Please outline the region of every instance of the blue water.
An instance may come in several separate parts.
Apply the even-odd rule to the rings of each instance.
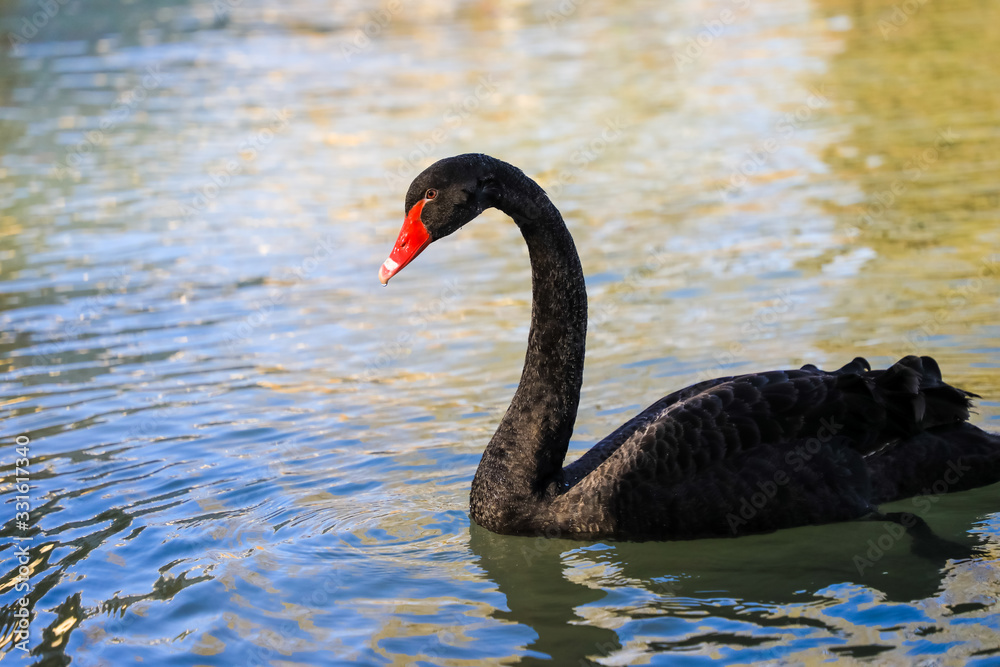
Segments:
[[[92,2],[0,4],[0,492],[0,635],[7,660],[43,665],[590,664],[1000,664],[1000,498],[997,486],[897,503],[885,509],[916,510],[941,536],[974,549],[973,559],[921,558],[883,523],[855,523],[803,528],[747,538],[670,543],[594,543],[497,536],[469,524],[468,490],[476,464],[520,377],[530,309],[527,259],[516,230],[496,212],[427,251],[383,290],[375,278],[401,224],[404,190],[418,170],[446,155],[480,150],[517,164],[546,187],[570,224],[587,273],[591,312],[588,363],[572,457],[661,395],[702,378],[758,368],[840,365],[860,354],[880,365],[912,352],[936,356],[949,380],[983,395],[975,422],[999,431],[1000,200],[996,196],[997,115],[996,8],[965,2],[920,5],[914,12],[828,1],[483,3],[479,2]]]

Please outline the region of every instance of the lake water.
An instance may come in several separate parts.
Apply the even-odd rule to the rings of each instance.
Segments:
[[[519,379],[531,310],[527,255],[515,227],[495,211],[427,251],[383,290],[376,277],[402,223],[404,190],[418,171],[445,155],[481,151],[517,164],[549,190],[577,240],[591,294],[588,362],[572,458],[659,396],[706,377],[810,363],[834,368],[861,354],[880,366],[911,352],[934,355],[951,382],[981,394],[975,423],[1000,430],[1000,94],[1000,4],[966,1],[857,3],[838,0],[346,2],[65,2],[0,4],[0,438],[3,472],[0,602],[4,657],[16,664],[149,665],[814,664],[822,662],[941,665],[1000,665],[1000,486],[900,502],[886,509],[916,509],[941,536],[974,547],[975,559],[921,558],[883,523],[853,523],[788,530],[758,537],[670,543],[592,543],[496,536],[470,525],[467,494],[478,460]],[[18,643],[19,612],[30,618],[28,643]]]

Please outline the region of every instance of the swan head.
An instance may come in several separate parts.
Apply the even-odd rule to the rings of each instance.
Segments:
[[[380,269],[379,278],[383,285],[410,262],[432,242],[453,233],[478,216],[486,209],[494,205],[498,190],[495,185],[494,171],[495,159],[479,154],[467,154],[444,159],[434,163],[417,176],[409,187],[405,200],[406,216],[396,242],[388,258]]]

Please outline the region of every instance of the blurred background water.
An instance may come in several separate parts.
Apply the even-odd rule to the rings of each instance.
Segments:
[[[933,354],[951,382],[981,394],[977,424],[1000,429],[1000,183],[999,5],[994,2],[783,0],[340,2],[2,0],[0,6],[0,463],[2,470],[0,629],[6,659],[47,665],[584,664],[813,664],[827,660],[881,664],[997,664],[1000,659],[1000,506],[996,487],[899,503],[897,509],[915,509],[942,535],[977,547],[977,559],[939,562],[910,554],[909,542],[876,523],[801,528],[753,538],[655,544],[581,543],[495,536],[469,525],[468,488],[480,455],[519,379],[530,312],[529,265],[516,228],[495,211],[427,252],[383,291],[375,277],[396,236],[409,179],[437,158],[482,151],[518,165],[550,191],[578,242],[590,293],[592,326],[574,457],[653,399],[699,379],[755,369],[842,364],[860,354],[881,365],[909,353]],[[28,458],[29,521],[17,522],[17,458]],[[30,613],[30,654],[18,648],[17,614],[24,596]]]

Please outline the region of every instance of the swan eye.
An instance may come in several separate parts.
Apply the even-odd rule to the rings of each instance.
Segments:
[[[439,192],[435,189],[431,188],[426,191],[425,195],[425,199],[432,200],[436,198]]]

